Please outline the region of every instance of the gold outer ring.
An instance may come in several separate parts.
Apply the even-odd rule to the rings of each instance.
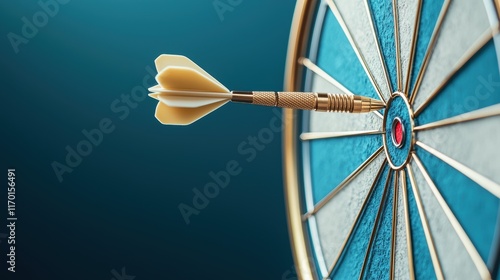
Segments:
[[[299,279],[306,280],[314,279],[313,273],[315,271],[313,259],[312,261],[307,231],[301,217],[304,212],[301,201],[298,175],[297,148],[297,124],[296,111],[292,109],[284,109],[283,154],[285,193],[288,224],[291,244],[295,267]],[[289,40],[285,74],[285,82],[284,87],[286,91],[299,91],[302,78],[303,67],[298,62],[299,58],[305,56],[307,48],[307,39],[309,35],[316,0],[297,0]]]

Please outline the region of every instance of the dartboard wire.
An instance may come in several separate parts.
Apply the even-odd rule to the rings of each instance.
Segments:
[[[467,166],[429,146],[425,144],[420,141],[416,141],[416,145],[420,147],[441,160],[449,165],[461,173],[475,182],[479,185],[484,189],[494,195],[498,198],[500,198],[500,185],[488,178],[480,174]]]
[[[397,83],[398,91],[402,91],[402,72],[401,53],[401,49],[399,31],[399,17],[397,4],[397,0],[392,0],[393,11],[394,31],[395,43],[396,57],[395,55],[396,63],[397,79]]]
[[[436,277],[439,280],[443,280],[444,278],[441,266],[436,249],[435,248],[433,237],[427,220],[424,208],[416,182],[415,177],[413,173],[411,163],[407,163],[407,172],[410,179],[410,182],[420,218],[424,233],[431,258],[433,265]]]
[[[379,147],[372,155],[359,166],[349,175],[322,199],[316,204],[312,210],[304,214],[302,219],[305,221],[310,217],[317,213],[329,201],[334,197],[350,182],[358,175],[370,164],[381,154],[383,150],[383,146]]]
[[[365,210],[369,200],[382,174],[384,169],[387,165],[387,158],[385,158],[381,165],[369,190],[362,204],[360,209],[357,214],[353,223],[338,252],[334,260],[330,266],[327,275],[331,275],[333,272],[337,264],[344,252],[345,248],[350,240],[355,229],[358,224],[362,214]],[[324,280],[328,280],[329,278],[325,276]]]
[[[434,122],[414,127],[414,131],[421,131],[433,129],[445,126],[477,120],[496,116],[500,116],[500,104],[496,104],[487,107],[465,113],[452,117]]]
[[[426,181],[428,186],[444,212],[448,220],[454,229],[469,255],[477,269],[482,279],[491,279],[490,273],[486,265],[475,247],[465,231],[462,227],[460,223],[455,216],[452,211],[432,180],[431,178],[417,154],[413,153],[412,155],[415,162],[421,173]]]
[[[306,141],[322,139],[334,138],[347,137],[356,136],[373,135],[377,135],[385,133],[383,131],[375,130],[368,130],[366,131],[354,131],[332,132],[305,132],[300,135],[300,139],[303,141]]]
[[[299,58],[298,63],[306,67],[306,68],[327,81],[328,82],[339,89],[340,90],[345,94],[353,95],[353,93],[343,85],[321,68],[310,60],[309,58],[308,58],[303,57]],[[377,111],[373,111],[372,113],[373,113],[379,117],[379,118],[383,119],[383,117],[381,113]]]
[[[384,77],[386,81],[388,88],[392,94],[393,91],[392,84],[391,84],[388,71],[386,62],[384,58],[378,37],[377,30],[376,30],[372,11],[368,2],[370,0],[365,0],[365,5],[370,21],[369,21],[373,36],[374,36],[374,40],[377,47],[377,50],[379,58],[383,67],[384,73]]]
[[[316,216],[311,216],[308,220],[310,236],[311,243],[314,254],[316,256],[316,260],[318,267],[317,271],[319,275],[326,275],[327,271],[326,273],[327,267],[326,269],[325,255],[323,254],[323,250],[321,246],[321,242],[318,233],[318,224],[316,220]]]
[[[406,78],[407,79],[405,83],[404,93],[409,97],[409,93],[411,81],[411,76],[413,68],[416,51],[416,47],[418,39],[418,37],[420,22],[422,6],[423,1],[422,0],[418,0],[418,3],[416,13],[414,26],[413,30],[411,47],[409,60]]]
[[[370,256],[371,248],[377,232],[379,225],[380,220],[388,194],[388,191],[392,175],[392,174],[391,170],[389,170],[385,184],[383,193],[381,199],[380,203],[374,223],[370,237],[365,254],[365,255],[358,280],[362,280],[364,277],[364,275],[367,263]]]
[[[495,228],[495,232],[493,236],[495,236],[496,237],[491,250],[488,259],[489,260],[488,267],[492,268],[491,273],[493,277],[496,277],[493,279],[499,279],[500,273],[499,268],[500,270],[500,239],[498,238],[500,235],[500,223],[497,223]],[[499,206],[498,212],[497,217],[500,216],[500,208]]]
[[[464,54],[458,61],[442,82],[437,86],[420,106],[415,110],[414,117],[416,118],[430,103],[441,91],[449,82],[462,67],[479,51],[499,32],[499,25],[497,25],[492,28],[490,28],[482,34],[479,38]],[[415,91],[415,96],[417,93]]]
[[[313,62],[308,58],[304,57],[300,57],[302,58],[299,58],[298,63],[304,66],[308,69],[314,73],[327,81],[342,91],[342,93],[350,95],[354,95],[352,92],[325,71]]]
[[[298,63],[304,66],[309,70],[315,74],[319,76],[331,84],[339,89],[342,93],[350,95],[354,95],[352,92],[321,68],[313,62],[308,58],[304,57],[302,57],[298,59]],[[372,111],[375,115],[382,119],[384,119],[383,118],[382,114],[378,111]]]
[[[414,87],[411,92],[409,103],[413,104],[415,97],[418,92],[430,59],[435,47],[439,33],[440,33],[442,24],[446,16],[450,6],[451,0],[445,0],[439,15],[428,45],[420,68],[418,72]],[[407,83],[411,83],[411,79],[409,79]],[[409,90],[409,85],[407,87]]]
[[[363,67],[365,71],[377,94],[382,102],[386,103],[386,101],[382,94],[382,92],[373,75],[370,69],[368,68],[367,63],[363,55],[360,51],[359,47],[354,39],[341,14],[340,11],[336,5],[332,0],[325,0],[341,27],[343,31],[346,36]]]
[[[317,268],[317,273],[322,276],[327,274],[327,267],[321,245],[320,238],[318,232],[316,217],[313,216],[308,219],[307,223],[309,227],[310,243],[311,241],[312,251],[316,258]],[[314,209],[314,205],[311,182],[310,148],[310,142],[302,142],[303,150],[302,148],[303,164],[303,178],[304,182],[305,210],[308,211]],[[310,123],[310,115],[308,112],[304,112],[302,120],[303,129],[308,130]]]
[[[410,280],[414,280],[415,278],[414,268],[413,253],[412,242],[411,227],[411,223],[409,215],[409,207],[407,190],[406,177],[406,172],[403,170],[401,170],[400,173],[402,193],[403,193],[403,198],[404,214],[406,234],[407,248],[409,271]]]
[[[399,176],[398,178],[399,173],[398,171],[394,171],[394,183],[393,206],[392,221],[391,244],[391,249],[390,272],[390,279],[394,279],[395,275],[395,262],[396,248],[397,226],[397,216],[398,206],[397,208],[398,200],[398,196],[399,186],[398,182]]]

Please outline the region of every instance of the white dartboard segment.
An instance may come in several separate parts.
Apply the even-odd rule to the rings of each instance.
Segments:
[[[443,274],[446,279],[462,279],[466,280],[471,279],[480,279],[480,275],[472,259],[444,211],[416,163],[413,161],[411,165],[412,170],[415,177],[416,183],[419,194],[415,194],[415,196],[420,195],[423,204],[424,212],[428,222]]]
[[[478,41],[487,31],[491,29],[490,22],[482,0],[461,0],[450,2],[448,10],[444,18],[438,38],[422,80],[419,90],[415,93],[414,107],[419,108],[428,99],[452,71],[453,68],[460,60]]]
[[[374,81],[374,85],[379,88],[384,99],[387,100],[391,93],[385,77],[384,65],[382,63],[379,56],[377,48],[377,43],[371,29],[370,20],[370,16],[366,10],[364,0],[341,0],[337,1],[332,1],[338,9],[341,18],[337,18],[338,22],[344,21],[352,38],[359,49],[359,51],[364,58],[369,73],[373,74]]]
[[[407,237],[405,215],[405,207],[403,197],[403,189],[404,185],[400,184],[401,179],[399,176],[398,183],[398,189],[397,212],[396,244],[395,263],[395,269],[394,273],[395,279],[410,279],[409,263],[408,256],[408,250]]]
[[[498,164],[498,160],[500,157],[500,149],[498,149],[498,143],[500,143],[500,116],[493,117],[455,124],[417,132],[417,140],[429,146],[450,158],[470,168],[485,177],[500,185],[500,174]]]
[[[410,62],[411,54],[412,47],[417,38],[413,36],[416,28],[415,21],[417,16],[418,6],[420,0],[410,0],[408,1],[396,1],[399,17],[399,38],[401,49],[401,56],[402,76],[403,86],[405,86],[408,80],[408,70]]]
[[[381,154],[363,171],[352,181],[348,184],[333,198],[316,214],[316,219],[319,237],[326,264],[330,266],[334,261],[340,251],[341,246],[346,238],[365,199],[377,173],[382,165],[385,156]]]

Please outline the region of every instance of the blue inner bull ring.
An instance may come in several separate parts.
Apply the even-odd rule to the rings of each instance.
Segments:
[[[385,149],[389,161],[393,166],[393,168],[400,168],[405,164],[411,151],[413,135],[412,131],[413,123],[411,116],[410,110],[404,97],[400,94],[396,93],[388,102],[388,106],[385,113]],[[403,141],[401,146],[399,147],[392,141],[393,131],[393,120],[399,118],[403,127]]]

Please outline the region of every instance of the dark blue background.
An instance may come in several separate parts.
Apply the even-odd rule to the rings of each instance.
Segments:
[[[1,172],[6,180],[6,168],[16,168],[17,182],[16,273],[14,279],[113,279],[112,269],[121,272],[122,267],[137,279],[290,279],[294,276],[287,229],[283,192],[281,154],[281,134],[275,134],[274,140],[249,163],[237,150],[238,145],[267,126],[275,114],[267,108],[230,104],[189,127],[161,126],[153,116],[156,103],[150,97],[139,102],[123,120],[110,108],[112,103],[131,92],[148,73],[145,69],[161,53],[183,54],[191,58],[229,88],[243,90],[282,90],[286,51],[294,1],[245,0],[219,18],[211,0],[167,1],[154,0],[134,1],[73,0],[59,8],[26,44],[20,44],[17,55],[8,38],[10,32],[22,36],[23,16],[33,23],[33,14],[43,10],[36,1],[1,1],[0,6],[1,93],[0,98],[1,131]],[[180,203],[192,204],[193,188],[202,189],[211,179],[208,172],[222,170],[230,159],[238,161],[243,169],[215,199],[186,225],[178,209]],[[65,163],[66,145],[75,148],[84,138],[82,130],[97,129],[102,118],[110,118],[115,128],[72,172],[63,175],[63,181],[59,182],[51,165],[55,161]],[[0,189],[0,234],[6,232],[6,182]],[[6,270],[7,242],[0,238],[0,262],[1,276]]]

